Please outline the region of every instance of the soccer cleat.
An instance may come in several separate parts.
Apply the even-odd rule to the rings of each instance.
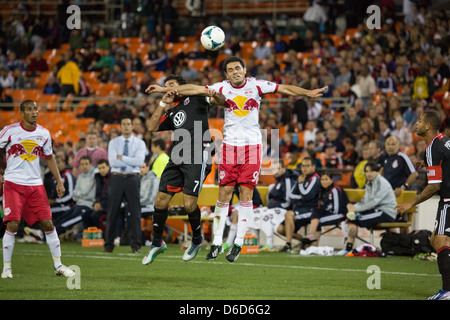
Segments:
[[[341,250],[336,253],[336,255],[341,256],[345,256],[350,252],[352,252],[345,249],[343,249]]]
[[[229,262],[233,262],[237,260],[240,254],[241,248],[241,246],[234,244],[232,248],[228,253],[226,257],[226,258]]]
[[[206,256],[206,260],[215,260],[219,254],[223,253],[223,249],[221,245],[211,245],[210,250]]]
[[[450,291],[445,291],[442,289],[437,292],[437,293],[432,296],[431,296],[426,300],[450,300]]]
[[[30,235],[34,237],[39,241],[43,241],[44,239],[44,234],[42,230],[38,229],[33,229],[29,227],[24,227],[24,232],[28,235]]]
[[[55,272],[57,276],[62,276],[62,275],[66,277],[71,277],[75,276],[75,272],[66,266],[64,265],[60,265],[59,267],[55,268]]]
[[[281,248],[279,252],[291,252],[292,249],[290,245],[289,244],[285,244],[285,245],[282,249]]]
[[[202,235],[200,243],[197,245],[191,242],[190,246],[185,250],[182,260],[186,262],[191,260],[195,258],[199,251],[201,247],[201,245],[203,241],[203,237]]]
[[[8,268],[4,270],[1,275],[1,278],[13,278],[12,271],[12,269],[10,268]]]
[[[167,251],[167,246],[165,242],[163,240],[160,247],[152,245],[150,249],[143,259],[142,262],[143,265],[146,265],[153,262],[155,258],[158,254],[163,253],[166,249]]]

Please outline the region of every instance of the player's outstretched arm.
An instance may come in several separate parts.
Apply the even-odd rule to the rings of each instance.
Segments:
[[[304,89],[300,87],[292,85],[286,85],[280,84],[278,88],[277,94],[278,93],[279,93],[292,96],[305,96],[313,98],[320,97],[322,96],[322,92],[326,90],[328,87],[319,88],[319,89],[310,90]]]
[[[175,90],[181,95],[186,96],[202,95],[204,96],[206,95],[205,86],[202,86],[190,84],[184,84],[179,86],[173,87],[163,87],[156,85],[151,85],[144,91],[149,94],[154,93],[166,93],[170,91]]]

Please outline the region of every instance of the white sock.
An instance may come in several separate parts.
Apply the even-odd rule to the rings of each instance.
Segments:
[[[4,265],[3,270],[10,268],[11,268],[11,263],[13,251],[15,243],[15,239],[16,233],[11,232],[7,230],[6,230],[4,234],[2,242],[3,250],[3,259]]]
[[[222,245],[223,239],[223,234],[227,217],[228,215],[229,209],[229,205],[228,203],[224,203],[217,201],[214,212],[213,229],[214,235],[213,244],[217,246]]]
[[[61,254],[60,241],[57,234],[56,228],[53,229],[53,230],[49,232],[45,232],[46,236],[46,241],[50,249],[50,250],[53,260],[55,268],[57,268],[62,264],[61,261]]]
[[[232,223],[230,226],[230,230],[228,234],[227,242],[228,246],[232,246],[236,237],[237,232],[237,228],[238,224],[236,224]]]
[[[253,212],[253,205],[252,201],[241,201],[240,204],[239,215],[237,231],[235,242],[236,245],[242,246],[244,241],[245,233],[246,233],[248,229],[248,225],[249,221],[252,216]]]

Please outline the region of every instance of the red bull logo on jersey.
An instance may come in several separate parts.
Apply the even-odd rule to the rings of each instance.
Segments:
[[[259,106],[257,102],[257,101],[252,98],[249,98],[241,96],[236,96],[235,98],[231,99],[227,99],[226,104],[226,110],[232,112],[236,115],[240,117],[244,117],[248,115],[250,111],[251,111],[258,108]]]
[[[24,160],[29,161],[33,161],[38,157],[44,158],[44,154],[43,147],[39,145],[34,141],[30,140],[25,140],[11,146],[10,147],[7,152],[7,157],[14,156],[18,156]]]

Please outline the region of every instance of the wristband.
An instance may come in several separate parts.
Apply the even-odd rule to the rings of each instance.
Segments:
[[[160,106],[164,108],[165,107],[168,105],[161,100],[159,103]]]

